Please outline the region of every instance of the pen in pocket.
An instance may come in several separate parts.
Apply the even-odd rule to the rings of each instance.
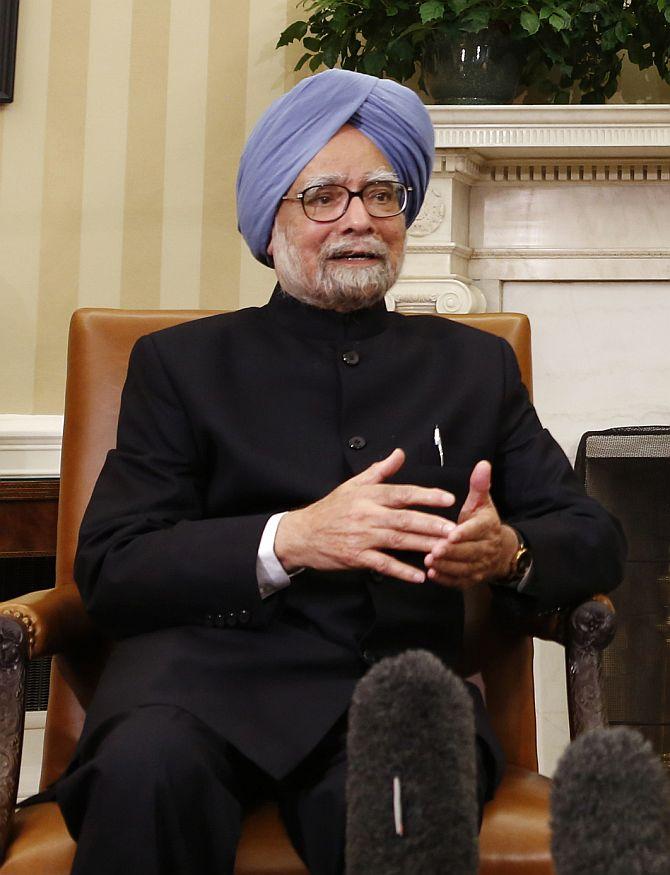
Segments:
[[[444,466],[444,454],[443,447],[440,430],[438,425],[435,425],[433,439],[439,455],[440,462],[440,466]]]

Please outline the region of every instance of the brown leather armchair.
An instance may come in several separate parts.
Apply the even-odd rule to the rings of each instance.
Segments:
[[[203,312],[142,312],[87,309],[74,314],[70,333],[58,529],[56,589],[29,594],[14,602],[0,605],[0,843],[5,856],[0,875],[66,875],[70,870],[75,847],[55,803],[42,803],[14,812],[23,725],[23,699],[26,659],[54,654],[41,784],[46,787],[62,773],[71,757],[109,644],[98,634],[85,613],[71,574],[79,524],[107,450],[114,444],[119,400],[131,346],[139,336],[166,326],[207,315]],[[496,799],[486,809],[481,836],[481,873],[492,875],[552,873],[549,847],[548,806],[549,780],[537,774],[531,635],[558,641],[565,645],[572,734],[603,724],[604,716],[599,684],[599,654],[613,634],[614,616],[610,602],[601,596],[572,610],[541,616],[527,614],[523,601],[514,596],[494,598],[485,590],[469,596],[466,603],[466,642],[462,672],[467,675],[480,671],[486,685],[489,711],[510,765]],[[238,856],[236,875],[302,875],[306,871],[290,846],[275,809],[266,804],[248,815]],[[487,314],[455,318],[507,338],[515,349],[526,385],[531,386],[530,328],[526,317],[518,314]]]

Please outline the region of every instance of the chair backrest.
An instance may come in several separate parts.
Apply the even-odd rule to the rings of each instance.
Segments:
[[[213,314],[209,311],[143,311],[84,309],[73,314],[69,338],[65,417],[62,451],[56,570],[57,585],[73,582],[73,565],[80,522],[108,450],[115,445],[119,404],[131,348],[140,336],[182,322]],[[497,632],[489,628],[486,593],[468,598],[466,608],[466,664],[481,671],[486,683],[488,700],[494,724],[510,762],[536,769],[535,720],[532,676],[532,644],[529,639],[503,637],[495,644]],[[70,760],[83,723],[84,712],[94,688],[104,651],[97,654],[72,654],[54,660],[47,722],[41,784],[45,786],[62,773]],[[526,315],[506,313],[451,317],[506,338],[515,350],[526,386],[531,389],[530,327]],[[487,648],[479,648],[481,633],[486,628]]]

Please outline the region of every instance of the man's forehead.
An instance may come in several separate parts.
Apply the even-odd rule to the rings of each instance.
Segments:
[[[351,184],[351,178],[349,174],[343,172],[333,171],[307,176],[304,178],[299,178],[300,183],[305,187],[336,184],[346,186]],[[386,181],[399,181],[396,173],[386,165],[381,165],[374,169],[361,172],[358,181],[361,185],[369,182]]]

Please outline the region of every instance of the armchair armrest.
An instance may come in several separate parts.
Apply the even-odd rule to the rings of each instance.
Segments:
[[[23,738],[25,706],[25,684],[27,664],[30,659],[62,653],[73,656],[84,652],[84,647],[100,638],[85,610],[76,586],[69,583],[50,589],[29,593],[11,601],[0,603],[0,862],[4,859],[5,849],[17,796]]]
[[[573,739],[587,730],[607,726],[607,718],[603,687],[602,652],[613,639],[616,629],[616,613],[612,602],[605,595],[596,595],[590,600],[577,607],[569,616],[566,626],[566,665],[570,734]]]
[[[0,603],[0,615],[11,617],[23,625],[26,631],[28,646],[28,658],[32,659],[75,649],[91,638],[95,633],[95,627],[85,610],[77,587],[71,582],[52,589],[33,592],[11,601]]]
[[[504,590],[494,596],[496,611],[514,632],[561,644],[565,647],[566,670],[570,734],[573,739],[587,730],[607,726],[607,717],[603,689],[602,666],[602,651],[612,642],[616,629],[616,614],[614,606],[607,596],[599,594],[578,605],[547,611],[538,611],[532,603],[513,593]]]
[[[17,796],[24,726],[25,679],[28,654],[28,632],[21,622],[11,617],[0,616],[0,703],[1,707],[0,720],[0,861],[4,858],[5,847]]]

